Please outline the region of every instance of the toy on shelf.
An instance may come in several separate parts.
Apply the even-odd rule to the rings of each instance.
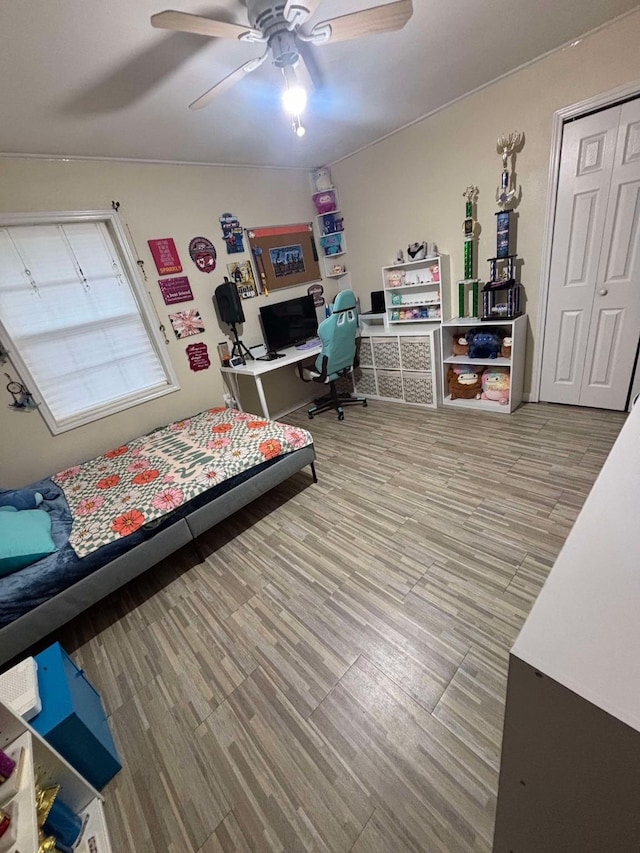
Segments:
[[[469,358],[493,359],[498,357],[501,352],[504,335],[504,331],[496,328],[482,328],[479,327],[470,329],[465,335],[469,344]]]
[[[399,270],[390,270],[387,275],[387,287],[392,288],[404,286],[406,278],[406,274],[405,271]]]
[[[339,217],[334,213],[327,213],[322,216],[322,231],[324,236],[325,235],[344,231],[344,221],[343,217]]]
[[[469,352],[469,344],[467,338],[464,336],[457,336],[452,340],[453,354],[455,356],[468,356]]]
[[[332,268],[332,275],[340,275],[345,273],[346,272],[346,268],[344,264],[334,264]]]
[[[333,184],[330,170],[328,166],[323,166],[312,171],[311,176],[314,189],[316,193],[325,191],[333,188]]]
[[[342,232],[334,234],[327,235],[320,237],[320,244],[324,251],[325,256],[331,256],[341,254],[343,253]]]
[[[506,358],[511,358],[512,342],[512,337],[505,337],[502,342],[501,353],[500,352],[501,357]]]
[[[481,399],[493,401],[505,405],[509,404],[510,386],[510,370],[506,367],[490,367],[485,369],[482,375],[482,392]]]
[[[313,201],[319,215],[335,212],[337,211],[337,202],[335,190],[332,189],[313,194]]]
[[[425,242],[419,243],[415,242],[408,245],[407,252],[412,262],[413,261],[421,260],[427,257],[428,244]]]
[[[459,399],[479,399],[482,392],[482,372],[472,365],[453,365],[448,368],[447,378],[449,393],[452,400]]]

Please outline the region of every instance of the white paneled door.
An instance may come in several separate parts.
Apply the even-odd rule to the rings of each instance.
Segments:
[[[546,401],[621,410],[625,408],[640,332],[640,103],[638,99],[572,122],[564,128],[547,310],[540,398]]]

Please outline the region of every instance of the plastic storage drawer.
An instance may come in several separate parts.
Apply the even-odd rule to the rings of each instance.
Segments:
[[[38,668],[38,681],[43,710],[30,722],[34,729],[40,734],[95,788],[100,789],[120,770],[122,765],[114,743],[100,695],[59,644],[55,643],[36,657]]]

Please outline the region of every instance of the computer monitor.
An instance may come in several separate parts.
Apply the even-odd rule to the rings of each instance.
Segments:
[[[276,351],[282,348],[293,346],[316,336],[318,327],[316,310],[313,297],[309,295],[276,303],[271,303],[260,308],[260,313],[266,346],[269,351]]]

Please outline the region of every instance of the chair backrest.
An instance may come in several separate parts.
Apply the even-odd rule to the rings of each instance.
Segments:
[[[350,289],[338,293],[333,306],[333,313],[318,326],[318,334],[322,343],[322,352],[316,360],[316,369],[322,373],[323,359],[327,357],[326,373],[330,380],[337,379],[341,372],[353,366],[356,354],[356,339],[358,331],[358,320],[355,295]]]

